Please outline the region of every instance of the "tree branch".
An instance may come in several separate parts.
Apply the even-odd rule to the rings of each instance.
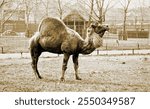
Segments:
[[[19,3],[16,7],[7,18],[8,19],[4,19],[4,21],[2,21],[1,25],[3,25],[6,21],[10,19],[15,12],[17,10],[21,3]]]
[[[7,5],[8,1],[2,0],[0,4],[0,10],[6,3]]]

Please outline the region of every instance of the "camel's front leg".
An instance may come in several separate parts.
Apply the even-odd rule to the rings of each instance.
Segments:
[[[78,65],[79,67],[78,62],[78,58],[79,54],[74,54],[72,58],[73,58],[74,67],[75,71],[75,74],[76,80],[81,80],[81,79],[78,75]]]
[[[63,63],[62,68],[62,72],[61,81],[62,81],[66,80],[64,78],[65,72],[67,68],[67,64],[70,56],[69,54],[64,53]]]

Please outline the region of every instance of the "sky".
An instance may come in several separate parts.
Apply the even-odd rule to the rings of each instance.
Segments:
[[[150,6],[150,0],[132,0],[129,7],[130,8],[138,7],[139,6],[140,8],[140,5],[146,6]],[[116,8],[120,7],[118,8],[122,7],[120,3],[120,2],[124,3],[126,3],[124,2],[128,0],[112,0],[115,2],[115,6]],[[105,0],[108,1],[110,0]]]
[[[139,8],[144,7],[149,7],[150,9],[150,0],[132,0],[129,6],[129,9],[137,8],[141,7]],[[112,4],[111,2],[110,7],[113,6],[112,8],[123,8],[120,2],[122,1],[122,3],[126,3],[124,2],[128,0],[112,0]],[[91,0],[70,0],[72,1],[68,0],[61,0],[66,2],[69,1],[72,3],[77,3],[77,2],[81,3],[82,1],[82,5],[89,8],[90,7],[86,5],[88,1],[89,2]],[[108,1],[111,1],[109,0],[105,0],[106,2],[104,8],[105,8],[108,3]],[[85,5],[84,3],[85,1]]]
[[[146,6],[144,7],[150,6],[150,0],[132,0],[130,6],[130,8],[139,7],[141,6],[139,5]],[[114,7],[121,7],[120,3],[118,2],[120,1],[126,1],[124,0],[116,0],[118,1],[117,5]]]

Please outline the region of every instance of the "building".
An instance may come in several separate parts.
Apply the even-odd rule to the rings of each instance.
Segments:
[[[1,27],[0,31],[1,30],[0,32],[2,33],[8,30],[11,31],[13,31],[19,33],[23,32],[24,34],[26,31],[26,25],[27,27],[25,20],[25,10],[17,9],[3,9],[2,11],[2,15],[3,15],[1,20],[0,21]],[[37,26],[39,25],[32,23],[30,23],[28,24],[29,28],[29,36],[32,36],[33,34],[37,29]]]
[[[79,11],[75,10],[72,10],[67,16],[66,14],[66,18],[65,16],[63,20],[64,22],[69,28],[73,29],[79,33],[84,39],[86,34],[86,29],[88,21],[85,17],[80,14]]]
[[[0,31],[3,32],[7,30],[11,30],[16,32],[20,32],[24,31],[25,25],[25,10],[13,10],[7,9],[9,10],[3,10],[2,12],[2,16],[3,14],[1,21],[1,25],[3,29]]]

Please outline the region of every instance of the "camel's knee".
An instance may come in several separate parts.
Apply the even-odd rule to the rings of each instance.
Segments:
[[[77,71],[79,67],[78,65],[74,65],[75,72],[76,71]]]
[[[64,54],[63,65],[62,66],[62,70],[66,71],[65,70],[67,69],[67,66],[70,55],[66,54]]]
[[[33,69],[35,69],[37,65],[36,64],[35,62],[32,62],[31,65]]]
[[[77,60],[75,63],[74,61],[74,67],[75,71],[77,71],[79,67],[78,62]]]
[[[64,72],[67,68],[67,64],[63,64],[62,69]]]

